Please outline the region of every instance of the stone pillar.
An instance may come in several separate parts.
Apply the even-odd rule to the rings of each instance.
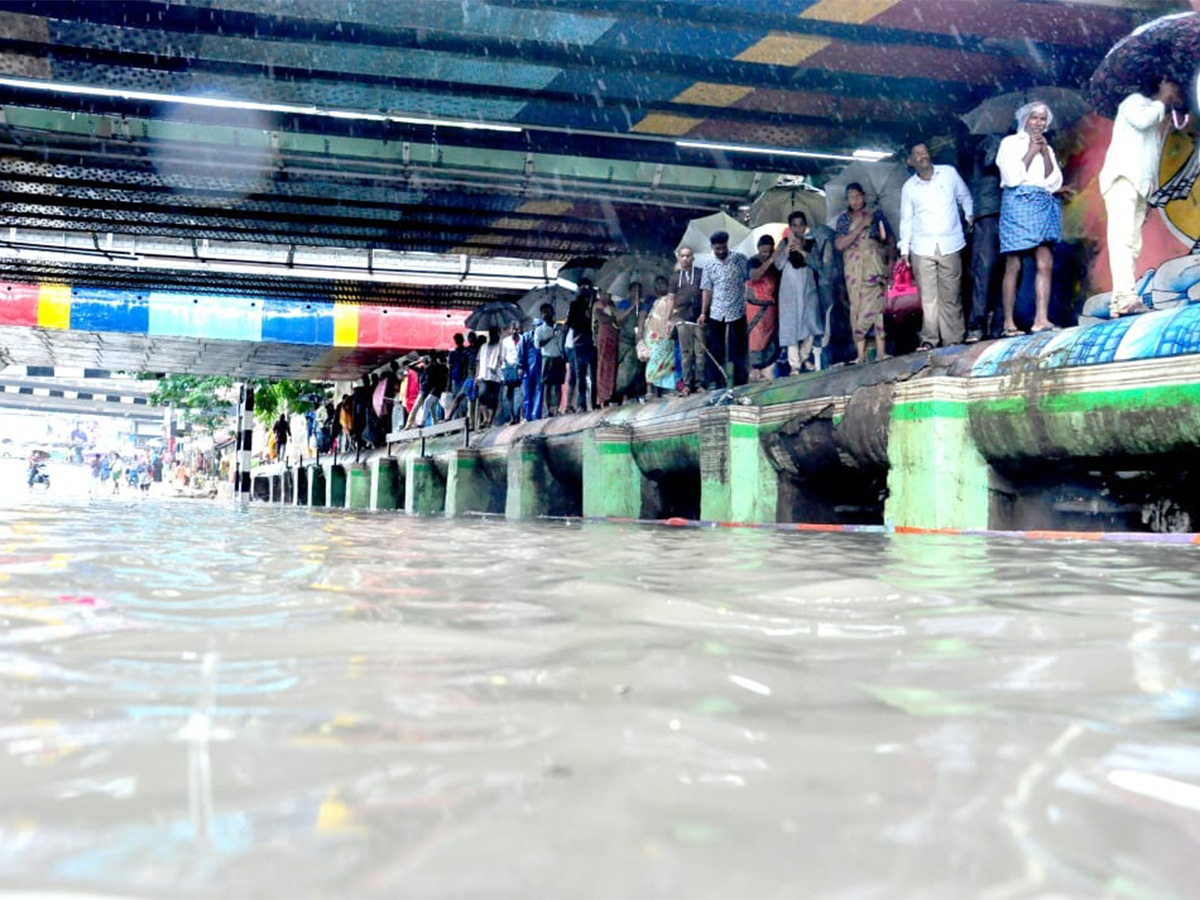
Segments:
[[[346,484],[345,497],[345,507],[352,509],[365,509],[369,507],[371,496],[371,473],[367,466],[362,464],[346,464],[345,469]]]
[[[898,383],[895,388],[888,443],[889,468],[884,516],[886,525],[927,529],[980,529],[989,527],[989,466],[973,443],[969,427],[966,379],[931,378]]]
[[[527,437],[508,446],[505,509],[505,516],[510,519],[532,518],[549,514],[551,493],[557,486],[545,460],[544,443],[546,439],[539,437]]]
[[[300,507],[309,503],[308,487],[309,483],[309,468],[302,464],[298,464],[294,470],[293,499],[293,504]]]
[[[447,459],[445,514],[449,516],[457,516],[472,512],[488,512],[491,508],[492,482],[484,469],[479,451],[472,448],[463,448],[452,451]]]
[[[374,510],[394,510],[399,508],[401,501],[399,467],[397,460],[389,457],[375,457],[370,462],[370,492],[369,509]]]
[[[763,449],[759,407],[732,405],[716,407],[703,411],[700,416],[700,431],[701,519],[708,521],[759,524],[776,523],[778,513],[778,472]]]
[[[405,461],[405,510],[410,514],[426,514],[443,513],[445,506],[446,488],[444,479],[434,459],[428,456],[409,456]]]
[[[283,478],[282,471],[268,475],[269,490],[270,492],[269,499],[271,503],[282,503],[283,495]]]
[[[596,428],[584,433],[582,440],[582,512],[585,517],[610,517],[637,518],[641,515],[642,505],[643,476],[632,455],[632,429],[626,426]]]
[[[325,506],[332,508],[345,508],[346,482],[345,467],[341,464],[325,463],[323,465],[326,491],[325,496]]]
[[[324,465],[315,464],[307,466],[308,476],[308,506],[313,507],[325,507],[327,499],[327,482]]]

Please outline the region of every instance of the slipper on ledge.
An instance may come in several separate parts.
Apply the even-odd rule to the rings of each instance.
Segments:
[[[1016,329],[1005,329],[1002,333],[1002,337],[1008,338],[1025,335],[1027,333],[1018,328]]]
[[[1114,315],[1121,316],[1134,315],[1149,312],[1150,308],[1140,301],[1135,301],[1127,305],[1116,310]]]
[[[1029,333],[1034,334],[1056,332],[1061,330],[1058,326],[1052,325],[1040,328],[1031,328]]]

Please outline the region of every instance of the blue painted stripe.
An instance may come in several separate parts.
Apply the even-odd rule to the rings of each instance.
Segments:
[[[145,334],[148,329],[149,308],[148,293],[88,288],[72,288],[71,295],[70,326],[71,330],[119,332]]]
[[[277,300],[269,299],[264,302],[261,331],[263,341],[328,346],[334,345],[334,303],[328,302]]]

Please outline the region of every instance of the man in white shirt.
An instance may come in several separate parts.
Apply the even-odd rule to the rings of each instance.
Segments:
[[[932,164],[930,153],[924,142],[912,144],[907,162],[916,172],[902,187],[899,254],[909,259],[922,303],[921,350],[961,343],[965,334],[961,295],[961,251],[966,244],[959,217],[960,206],[970,228],[973,215],[972,198],[967,186],[953,167]]]
[[[1148,210],[1148,200],[1158,183],[1159,162],[1167,121],[1167,106],[1183,107],[1180,85],[1168,78],[1155,76],[1142,85],[1140,90],[1125,98],[1118,108],[1110,143],[1099,177],[1099,185],[1107,212],[1107,238],[1112,286],[1110,316],[1118,316],[1147,311],[1135,291],[1135,266],[1142,246],[1142,229]]]

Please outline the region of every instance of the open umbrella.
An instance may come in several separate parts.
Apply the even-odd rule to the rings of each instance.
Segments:
[[[493,327],[503,329],[515,323],[519,324],[525,320],[524,312],[517,303],[510,301],[492,301],[484,304],[474,310],[465,320],[466,327],[474,331],[486,331]]]
[[[1044,86],[1001,94],[988,98],[960,117],[971,133],[977,135],[1010,133],[1016,129],[1015,112],[1027,103],[1036,100],[1046,104],[1053,114],[1053,127],[1062,128],[1073,123],[1090,111],[1087,101],[1078,91],[1054,86]]]
[[[376,415],[381,417],[385,415],[387,380],[382,378],[374,390],[372,398],[372,405]]]
[[[736,246],[749,234],[750,229],[724,212],[720,212],[707,216],[689,221],[683,236],[675,249],[688,247],[697,255],[710,253],[710,236],[722,230],[730,235],[729,243],[730,247]]]
[[[748,222],[753,228],[767,223],[786,222],[790,213],[794,211],[803,212],[810,223],[815,224],[824,223],[827,212],[825,192],[803,184],[787,185],[780,184],[764,192],[750,206]]]
[[[910,174],[906,166],[896,161],[856,161],[849,164],[825,184],[828,223],[832,224],[846,207],[845,190],[847,185],[856,182],[863,186],[868,207],[877,207],[882,210],[894,231],[899,229],[901,191]]]
[[[1166,75],[1179,83],[1185,91],[1192,87],[1200,57],[1200,12],[1184,12],[1157,18],[1137,28],[1111,48],[1093,74],[1088,85],[1088,96],[1096,110],[1105,116],[1113,117],[1120,102],[1127,96],[1136,91],[1144,76]]]
[[[605,258],[597,256],[579,256],[568,260],[558,271],[556,278],[577,285],[581,279],[586,278],[590,279],[594,282],[598,269],[605,263]]]
[[[654,279],[660,276],[669,278],[673,264],[661,257],[638,254],[623,254],[607,261],[598,271],[595,281],[596,287],[618,297],[628,298],[631,283],[642,283],[644,296],[652,292]]]
[[[556,320],[565,320],[571,303],[574,299],[576,294],[558,285],[549,285],[535,288],[527,292],[518,302],[528,319],[540,315],[540,307],[545,303],[549,303],[554,306],[554,316]]]
[[[785,222],[775,222],[760,225],[754,228],[748,236],[740,243],[732,249],[751,259],[756,256],[758,240],[764,235],[770,235],[778,245],[788,227]]]

